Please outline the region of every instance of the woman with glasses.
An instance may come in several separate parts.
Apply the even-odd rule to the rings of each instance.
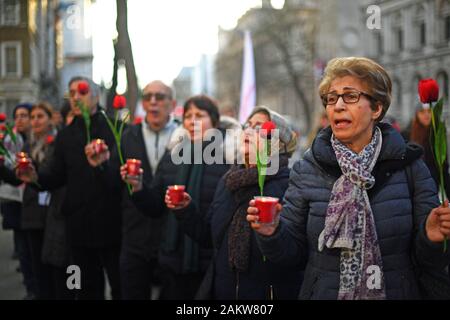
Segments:
[[[418,283],[414,273],[412,259],[416,260],[418,265],[444,268],[450,261],[450,251],[443,253],[443,241],[450,233],[450,208],[440,207],[435,184],[421,158],[422,150],[406,144],[398,132],[389,125],[379,122],[388,110],[391,99],[391,79],[382,67],[369,58],[335,58],[328,63],[319,91],[331,125],[320,132],[303,159],[295,164],[284,199],[284,205],[277,208],[280,215],[279,222],[272,226],[263,226],[255,223],[258,210],[250,203],[247,219],[258,234],[257,238],[261,251],[270,262],[297,265],[306,262],[305,276],[300,295],[300,299],[420,299]]]
[[[243,127],[240,150],[243,165],[233,165],[220,181],[217,187],[213,202],[207,215],[203,217],[196,215],[190,194],[185,193],[185,202],[176,206],[171,203],[170,198],[166,194],[166,204],[178,214],[186,231],[201,243],[211,243],[215,253],[208,273],[197,295],[197,299],[236,300],[252,300],[295,299],[299,291],[301,280],[301,274],[298,267],[284,267],[267,260],[259,249],[256,240],[255,234],[246,220],[246,212],[249,201],[260,194],[255,153],[257,149],[256,142],[260,134],[261,126],[268,121],[274,122],[279,133],[279,143],[271,143],[280,150],[272,150],[279,158],[279,169],[275,174],[266,176],[264,188],[264,195],[281,199],[288,185],[289,170],[288,165],[288,159],[295,149],[296,143],[296,134],[289,128],[285,119],[278,114],[265,107],[257,107],[249,117]]]

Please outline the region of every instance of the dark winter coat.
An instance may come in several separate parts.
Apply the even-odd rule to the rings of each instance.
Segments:
[[[167,151],[160,162],[151,186],[147,186],[139,192],[133,194],[133,200],[140,210],[145,214],[151,216],[162,216],[164,220],[162,240],[162,244],[166,242],[169,235],[164,232],[168,217],[168,215],[173,215],[174,213],[166,207],[164,199],[166,191],[168,186],[176,184],[180,166],[176,165],[172,162],[170,149]],[[201,187],[201,192],[198,211],[200,215],[205,217],[212,202],[215,190],[220,179],[230,167],[225,164],[212,164],[204,166]],[[179,236],[178,244],[175,250],[169,251],[162,245],[159,252],[159,262],[162,267],[170,269],[174,273],[178,274],[182,273],[183,249],[183,237]],[[210,249],[201,247],[199,254],[199,272],[205,271],[210,261],[212,253]],[[182,235],[184,232],[178,224],[178,234]]]
[[[39,204],[39,199],[40,191],[27,184],[26,184],[23,192],[22,211],[20,225],[22,230],[43,230],[45,227],[49,205],[45,205]],[[0,175],[4,181],[12,185],[17,186],[21,185],[23,182],[16,177],[15,171],[1,165],[0,170]],[[30,155],[30,147],[29,143],[26,143],[22,151]],[[46,152],[46,156],[50,155],[53,151],[53,146],[48,146]],[[50,200],[52,196],[50,193],[41,193],[44,195]],[[34,167],[39,167],[39,164],[33,160]]]
[[[198,240],[204,242],[212,242],[217,253],[214,264],[213,298],[219,300],[266,300],[271,298],[278,300],[296,299],[300,288],[302,276],[301,268],[296,267],[278,265],[264,258],[257,244],[255,233],[251,230],[249,264],[247,272],[237,272],[229,267],[229,254],[228,237],[231,220],[239,204],[234,195],[226,186],[225,179],[221,179],[217,188],[213,203],[207,216],[201,221],[190,212],[188,217],[184,218],[185,228],[194,234],[200,224],[205,224],[207,233],[197,233]],[[288,167],[282,167],[274,177],[266,181],[264,188],[265,194],[282,199],[288,185],[289,171]],[[248,204],[253,197],[260,194],[257,184],[235,191],[252,195],[243,201]],[[218,240],[221,234],[223,238]]]
[[[163,220],[161,217],[151,217],[144,215],[136,206],[129,195],[128,190],[124,185],[123,191],[122,212],[123,225],[122,230],[122,250],[148,259],[157,257],[161,236],[161,231]],[[131,126],[124,132],[122,139],[122,150],[124,159],[132,158],[141,160],[141,166],[144,171],[144,175],[143,180],[149,183],[153,180],[152,171],[150,167],[142,131],[142,124]]]
[[[94,168],[90,166],[86,158],[84,149],[87,143],[85,123],[81,117],[75,117],[72,123],[59,133],[55,141],[55,151],[52,157],[39,168],[39,185],[44,189],[52,190],[67,185],[66,194],[62,209],[67,218],[67,227],[69,244],[73,246],[84,246],[94,248],[100,248],[113,245],[119,245],[121,240],[121,212],[120,208],[121,196],[121,186],[119,174],[114,180],[105,178],[105,168],[101,166]],[[115,142],[113,135],[103,115],[98,112],[91,116],[91,127],[90,134],[92,139],[102,138],[108,146],[114,146]]]

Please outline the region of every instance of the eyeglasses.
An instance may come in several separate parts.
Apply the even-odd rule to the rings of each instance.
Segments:
[[[338,94],[334,92],[325,94],[321,96],[322,102],[324,106],[331,105],[335,105],[339,99],[339,97],[343,97],[342,98],[345,103],[352,104],[357,103],[360,99],[361,95],[365,96],[371,100],[375,100],[372,96],[368,94],[361,91],[353,90],[355,91],[349,91],[345,92],[342,94]]]
[[[169,97],[167,95],[163,93],[147,93],[142,96],[142,99],[146,101],[150,101],[154,95],[156,101],[162,101]]]

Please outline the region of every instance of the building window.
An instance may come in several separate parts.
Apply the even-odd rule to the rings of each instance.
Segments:
[[[377,32],[375,35],[376,48],[377,52],[378,55],[382,55],[384,53],[383,38],[381,32]]]
[[[399,28],[396,30],[396,34],[397,48],[399,52],[403,51],[404,47],[404,46],[403,30],[400,28]]]
[[[1,59],[1,65],[2,77],[22,77],[22,57],[21,42],[3,42],[0,47],[1,49],[0,55]]]
[[[20,22],[20,1],[18,0],[0,0],[0,25],[18,25]]]
[[[450,41],[450,15],[445,17],[445,39],[446,41]]]
[[[421,46],[425,46],[426,42],[426,31],[425,22],[421,22],[419,26],[420,34],[420,44]]]
[[[441,89],[442,94],[446,101],[447,99],[448,101],[449,93],[449,89],[450,91],[449,84],[449,79],[448,75],[446,71],[442,71],[437,74],[436,79]]]

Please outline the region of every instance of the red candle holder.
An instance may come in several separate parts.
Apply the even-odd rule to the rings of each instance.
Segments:
[[[18,170],[23,172],[29,169],[31,164],[31,160],[28,157],[26,153],[22,152],[20,153],[18,153],[16,158],[17,166]]]
[[[259,218],[258,222],[262,224],[267,224],[271,225],[274,224],[274,220],[276,211],[276,205],[278,204],[279,200],[278,198],[262,196],[256,196],[258,197],[254,197],[255,202],[255,206],[258,210],[258,214]]]
[[[171,204],[177,205],[183,200],[184,196],[185,186],[183,185],[172,185],[174,186],[169,186],[168,188],[170,200],[173,203]]]
[[[140,173],[141,161],[137,159],[127,159],[126,163],[127,165],[127,175],[132,176],[138,176]]]
[[[105,140],[99,139],[95,139],[93,142],[94,150],[96,154],[100,154],[106,151],[106,145],[104,141]]]

